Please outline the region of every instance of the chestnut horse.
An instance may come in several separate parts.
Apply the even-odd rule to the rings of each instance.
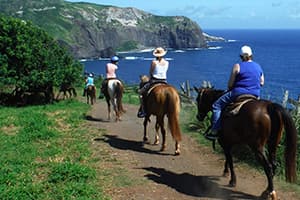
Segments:
[[[108,108],[108,120],[112,119],[111,118],[111,106],[112,104],[115,114],[115,121],[119,121],[121,120],[121,116],[125,111],[123,107],[122,100],[124,89],[124,87],[121,81],[117,79],[111,79],[109,80],[108,81],[107,88],[107,92],[104,93]]]
[[[180,155],[180,146],[179,142],[181,141],[181,133],[179,125],[180,100],[177,90],[173,86],[166,84],[159,84],[157,83],[149,90],[145,100],[145,105],[146,115],[143,122],[144,128],[144,134],[143,141],[148,143],[147,129],[147,125],[150,120],[151,115],[156,115],[156,122],[155,126],[156,132],[155,144],[158,144],[158,132],[160,128],[163,142],[162,141],[161,151],[164,151],[166,147],[166,131],[164,123],[164,118],[166,114],[168,121],[168,126],[173,137],[175,141],[175,155]],[[140,87],[142,87],[148,79],[146,76],[141,76],[141,82]]]
[[[267,196],[273,199],[278,199],[275,190],[274,191],[273,179],[276,169],[276,151],[281,139],[283,135],[283,129],[285,129],[285,166],[286,182],[296,182],[296,161],[297,139],[297,131],[291,116],[281,105],[265,100],[251,100],[244,104],[237,115],[231,116],[226,116],[226,114],[222,114],[222,129],[218,132],[219,136],[218,141],[224,151],[225,156],[224,175],[228,174],[228,167],[229,165],[231,177],[229,185],[233,187],[236,185],[236,175],[234,170],[232,156],[231,152],[233,145],[240,144],[248,145],[252,150],[260,163],[263,167],[268,181],[268,185],[266,189],[262,194],[263,198]],[[223,94],[224,90],[217,90],[209,88],[194,88],[198,91],[197,102],[198,109],[197,118],[198,120],[203,121],[208,112],[212,110],[212,104]],[[264,146],[267,146],[267,156],[264,150]]]
[[[91,103],[89,104],[93,105],[96,101],[96,87],[92,85],[90,85],[86,88],[87,104]]]

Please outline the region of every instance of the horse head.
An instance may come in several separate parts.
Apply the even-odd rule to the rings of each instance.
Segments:
[[[198,112],[196,116],[199,121],[203,121],[205,117],[206,117],[208,112],[212,110],[212,106],[215,101],[222,95],[224,91],[222,90],[216,90],[210,87],[202,87],[198,88],[194,87],[194,88],[198,94],[196,100],[197,104]]]

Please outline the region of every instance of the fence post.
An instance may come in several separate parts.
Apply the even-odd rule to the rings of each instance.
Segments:
[[[284,94],[283,101],[282,100],[282,105],[285,109],[287,106],[287,104],[289,93],[287,89]]]
[[[300,94],[298,97],[297,111],[297,116],[299,116],[300,114]]]

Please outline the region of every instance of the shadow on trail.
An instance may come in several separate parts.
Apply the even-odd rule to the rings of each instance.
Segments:
[[[221,186],[215,182],[221,177],[213,176],[197,176],[187,173],[177,174],[162,168],[150,167],[142,168],[143,169],[151,172],[150,174],[144,175],[149,179],[157,183],[166,185],[172,188],[181,193],[192,196],[206,198],[229,199],[231,200],[236,199],[242,200],[254,199],[258,199],[258,197],[248,194],[241,192],[235,191],[232,189]]]
[[[112,147],[123,150],[129,150],[138,152],[151,154],[166,155],[173,155],[171,154],[166,153],[162,152],[153,150],[145,148],[145,144],[142,142],[135,141],[124,139],[114,135],[104,135],[105,138],[96,138],[93,140],[97,141],[101,140],[107,143]]]
[[[89,115],[87,115],[86,114],[85,119],[89,121],[102,122],[109,122],[109,120],[105,120],[101,118],[95,118]]]

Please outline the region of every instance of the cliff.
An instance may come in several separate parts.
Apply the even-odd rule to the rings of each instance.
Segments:
[[[86,3],[72,3],[59,0],[0,0],[0,10],[2,14],[20,18],[26,20],[30,20],[35,24],[45,30],[62,44],[68,48],[76,58],[90,58],[107,57],[118,51],[123,51],[160,46],[177,49],[188,48],[206,48],[207,46],[205,38],[201,29],[198,24],[185,17],[181,16],[166,17],[154,15],[135,8],[123,8]]]

